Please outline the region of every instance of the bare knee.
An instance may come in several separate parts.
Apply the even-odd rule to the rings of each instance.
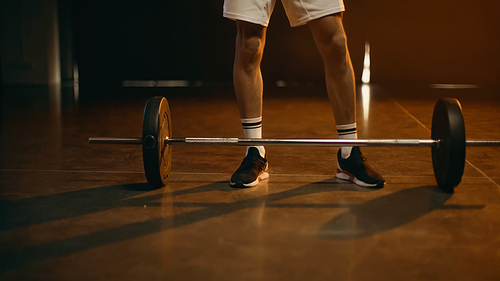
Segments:
[[[309,23],[316,45],[323,58],[326,63],[331,63],[338,64],[338,68],[348,63],[348,53],[347,40],[343,25],[341,16],[330,16]]]
[[[238,60],[243,63],[252,64],[260,62],[260,59],[263,53],[263,43],[261,39],[257,37],[248,37],[246,38],[239,38],[236,47],[236,55]]]
[[[237,27],[238,28],[236,42],[236,57],[235,62],[247,70],[250,70],[256,67],[259,67],[261,62],[264,48],[265,44],[265,27],[257,25],[244,22],[238,22]]]
[[[337,64],[341,67],[347,64],[348,57],[348,53],[347,40],[345,33],[343,32],[335,32],[331,34],[327,37],[321,42],[317,42],[318,48],[324,60],[330,62]]]

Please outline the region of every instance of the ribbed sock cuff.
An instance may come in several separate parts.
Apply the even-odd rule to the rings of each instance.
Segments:
[[[351,124],[337,125],[337,130],[339,138],[340,139],[357,139],[357,134],[356,123]],[[352,150],[352,146],[349,146],[345,147],[341,147],[341,154],[342,158],[347,159],[350,155]]]
[[[241,118],[241,121],[244,133],[246,138],[262,138],[262,115],[261,117],[251,118]],[[265,150],[263,146],[252,146],[257,148],[258,149],[261,156],[261,157],[265,157]],[[251,146],[247,147],[247,154],[248,152],[248,148]]]
[[[340,139],[355,139],[357,138],[357,134],[356,123],[352,123],[354,124],[336,125],[337,129],[338,135]]]

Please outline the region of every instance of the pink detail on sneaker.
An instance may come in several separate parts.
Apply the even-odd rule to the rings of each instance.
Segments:
[[[355,177],[353,175],[348,172],[342,170],[338,168],[337,169],[337,177],[345,180],[354,181],[355,179]]]

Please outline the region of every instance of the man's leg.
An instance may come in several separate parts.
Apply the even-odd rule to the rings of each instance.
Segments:
[[[234,86],[241,118],[252,118],[262,116],[262,96],[263,86],[261,70],[260,66],[264,49],[266,32],[267,28],[260,25],[242,21],[236,21],[237,27],[236,48],[233,72],[233,78]]]
[[[262,126],[262,109],[263,87],[262,76],[260,67],[265,44],[266,27],[259,25],[243,21],[236,21],[237,25],[237,33],[235,59],[233,71],[233,81],[243,128],[246,138],[261,138]],[[265,158],[265,151],[263,146],[247,147],[247,155],[238,169],[231,178],[230,185],[238,187],[249,187],[257,185],[260,180],[268,177],[267,168],[267,161]]]
[[[355,93],[355,84],[354,73],[350,57],[347,46],[346,36],[343,25],[341,13],[324,17],[308,22],[310,28],[315,42],[324,62],[326,83],[328,95],[334,112],[338,132],[340,138],[357,138],[356,128]],[[383,187],[385,180],[378,173],[374,172],[368,164],[364,161],[361,153],[358,147],[343,147],[339,150],[338,157],[337,177],[344,179],[350,180],[359,185],[370,187]]]
[[[342,17],[338,14],[314,20],[308,23],[318,49],[324,60],[325,73],[327,89],[336,120],[337,125],[351,124],[356,122],[355,101],[355,87],[354,74],[347,46],[346,37],[342,22]]]

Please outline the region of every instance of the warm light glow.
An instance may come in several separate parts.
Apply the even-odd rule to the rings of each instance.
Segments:
[[[279,87],[284,87],[288,84],[284,81],[282,80],[277,80],[276,82],[276,86]]]
[[[370,106],[371,92],[370,86],[366,84],[363,84],[361,87],[362,104],[363,110],[363,116],[365,123],[368,121],[369,115]]]
[[[148,81],[130,80],[126,80],[125,82],[124,80],[122,85],[125,87],[155,87],[156,85],[156,81]]]
[[[365,51],[363,67],[362,75],[361,79],[363,83],[368,84],[366,83],[370,83],[371,73],[370,67],[371,63],[370,56],[370,47],[369,42],[366,42],[365,45]]]
[[[75,83],[78,83],[79,81],[79,73],[78,64],[74,63],[73,66],[73,78]]]
[[[75,63],[73,65],[73,73],[74,85],[73,83],[74,89],[74,99],[75,103],[78,103],[79,101],[79,72],[78,65],[79,64]]]
[[[430,86],[431,88],[442,89],[474,89],[479,88],[479,85],[465,84],[431,84]]]
[[[79,103],[79,83],[76,81],[75,80],[73,87],[73,93],[74,101],[75,103]]]
[[[189,87],[190,85],[189,81],[185,80],[130,80],[126,80],[121,84],[125,87]],[[203,85],[203,81],[196,81],[194,85],[194,86],[199,87]]]
[[[189,81],[185,80],[159,80],[157,81],[156,82],[156,87],[188,87],[189,85]]]

